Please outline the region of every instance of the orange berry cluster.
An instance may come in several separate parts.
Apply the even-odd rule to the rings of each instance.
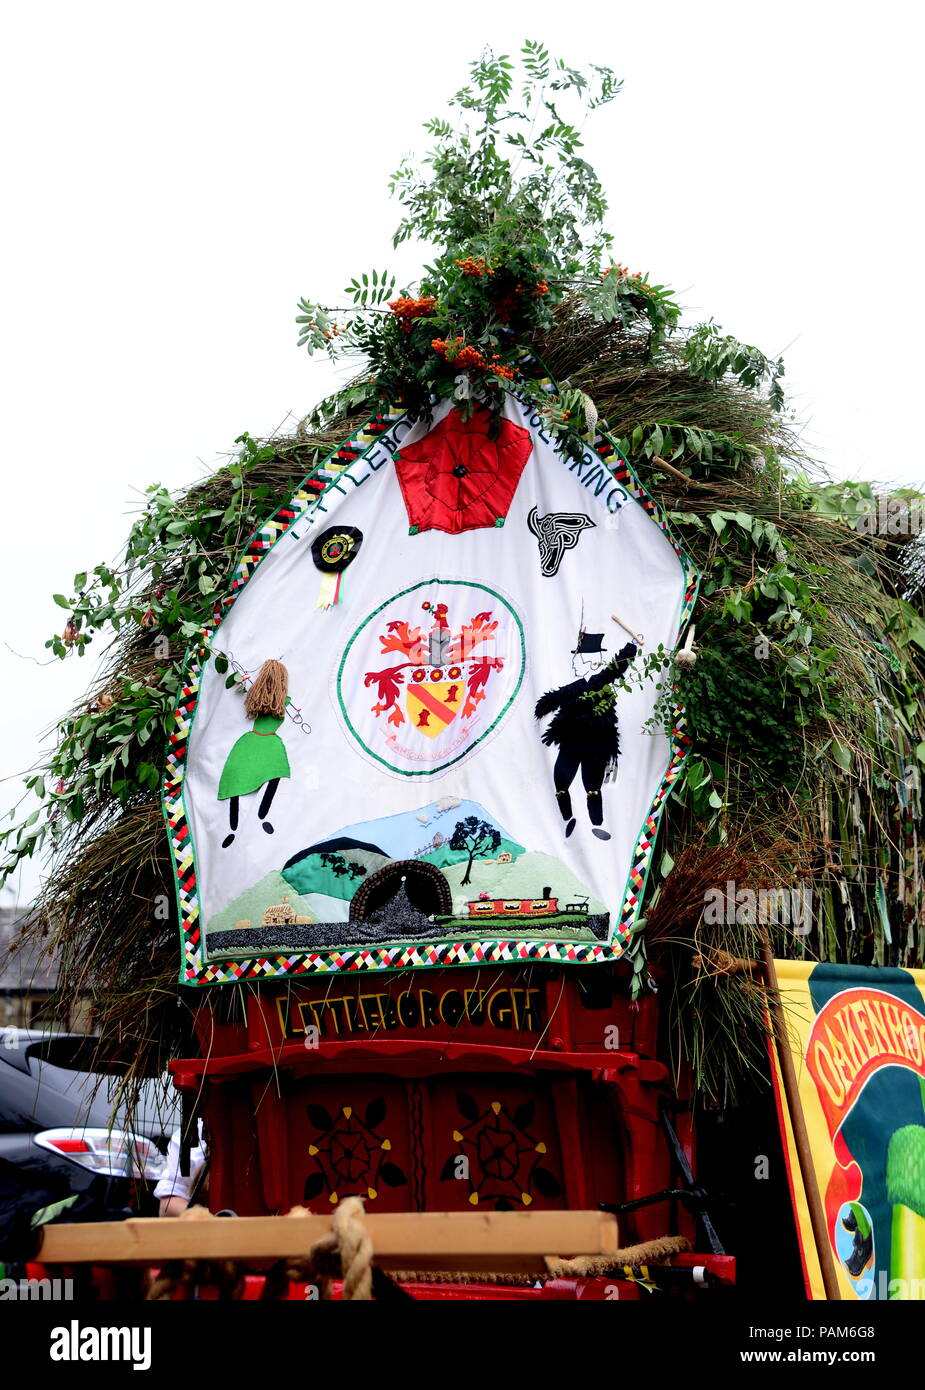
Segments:
[[[615,272],[620,280],[629,280],[642,281],[643,277],[641,272],[629,272],[628,268],[621,263],[616,263],[615,265],[607,269],[602,272],[602,279],[606,279],[611,272]]]
[[[330,340],[333,337],[339,336],[342,332],[335,321],[332,325],[331,331],[321,330],[323,338]],[[311,329],[318,330],[319,326],[316,320],[311,320],[307,326]]]
[[[477,278],[494,273],[492,268],[483,257],[468,257],[464,259],[457,259],[456,263],[465,275]]]
[[[400,319],[402,330],[406,333],[411,331],[413,320],[419,317],[426,317],[432,313],[436,302],[436,297],[426,297],[417,299],[404,297],[400,297],[395,300],[389,302],[389,309]]]
[[[489,360],[478,349],[470,345],[465,345],[463,337],[459,337],[450,340],[434,339],[431,344],[433,350],[447,361],[465,369],[489,371],[508,380],[513,380],[515,376],[514,369],[501,363],[499,354],[495,353]]]
[[[487,360],[476,348],[470,345],[465,345],[463,336],[459,336],[454,339],[444,340],[439,338],[432,340],[431,346],[435,352],[446,360],[462,367],[483,370],[488,366]]]

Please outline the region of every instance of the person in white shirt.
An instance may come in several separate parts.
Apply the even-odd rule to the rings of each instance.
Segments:
[[[206,1162],[206,1155],[201,1119],[198,1123],[198,1143],[190,1148],[190,1171],[188,1176],[183,1176],[180,1171],[181,1132],[178,1127],[171,1136],[161,1175],[153,1190],[154,1197],[159,1200],[159,1217],[176,1217],[186,1210]]]

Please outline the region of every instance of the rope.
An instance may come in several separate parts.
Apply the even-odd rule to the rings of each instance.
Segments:
[[[665,1236],[601,1256],[581,1256],[571,1260],[546,1257],[546,1264],[549,1277],[591,1277],[616,1272],[628,1268],[635,1269],[645,1265],[663,1263],[674,1255],[687,1252],[691,1248],[688,1240],[682,1236]]]
[[[165,1266],[151,1285],[146,1296],[146,1301],[167,1301],[175,1299],[180,1291],[191,1291],[195,1286],[209,1284],[217,1287],[220,1301],[237,1301],[243,1298],[246,1282],[244,1268],[236,1261],[185,1260],[171,1262]]]
[[[411,1271],[390,1271],[390,1277],[397,1283],[430,1283],[441,1284],[474,1283],[492,1285],[532,1287],[551,1276],[539,1273],[531,1274],[510,1272],[462,1271]]]
[[[321,1282],[323,1297],[328,1297],[332,1277],[343,1278],[342,1300],[347,1301],[371,1301],[373,1277],[372,1261],[373,1246],[364,1221],[364,1205],[360,1198],[352,1197],[344,1200],[335,1211],[331,1231],[312,1246],[306,1258],[279,1261],[267,1272],[263,1294],[266,1300],[284,1296],[290,1281]],[[184,1260],[168,1262],[153,1282],[146,1296],[148,1301],[167,1301],[199,1284],[217,1284],[221,1300],[240,1300],[246,1287],[244,1265],[237,1261]],[[204,1207],[187,1208],[179,1220],[215,1220]],[[296,1207],[287,1214],[298,1220],[311,1214],[306,1208]]]
[[[693,956],[692,963],[698,974],[726,976],[742,973],[753,973],[759,969],[758,960],[736,957],[720,948],[712,948],[709,955],[699,954]]]
[[[175,1299],[182,1290],[184,1297],[191,1297],[194,1287],[201,1284],[217,1285],[220,1301],[237,1301],[243,1298],[246,1282],[244,1266],[234,1260],[215,1261],[190,1259],[182,1261],[172,1261],[165,1265],[153,1281],[146,1295],[146,1301],[167,1301]],[[186,1209],[180,1216],[179,1220],[216,1220],[205,1207],[194,1206]]]
[[[470,1283],[531,1287],[540,1282],[566,1277],[591,1277],[613,1273],[637,1272],[642,1266],[664,1263],[673,1256],[690,1250],[690,1242],[684,1236],[666,1236],[599,1256],[585,1256],[570,1260],[551,1257],[545,1257],[546,1272],[534,1274],[478,1271],[390,1271],[391,1278],[398,1283]]]
[[[370,1301],[372,1296],[372,1241],[365,1226],[363,1200],[357,1196],[343,1199],[335,1210],[331,1232],[313,1245],[307,1259],[314,1268],[327,1274],[339,1271],[343,1280],[342,1300],[347,1301]],[[336,1269],[330,1271],[332,1262]]]
[[[350,1197],[341,1202],[335,1210],[331,1231],[314,1244],[306,1257],[279,1261],[266,1272],[262,1301],[286,1299],[289,1282],[320,1283],[322,1298],[329,1299],[331,1281],[335,1278],[343,1278],[342,1300],[347,1301],[371,1301],[375,1272],[372,1267],[373,1245],[364,1223],[364,1203],[359,1197]],[[312,1214],[306,1207],[293,1207],[287,1215],[291,1218],[300,1219]]]
[[[372,1240],[365,1225],[363,1200],[357,1197],[344,1198],[335,1211],[331,1231],[313,1245],[306,1258],[279,1260],[266,1272],[262,1300],[284,1299],[290,1282],[322,1283],[322,1298],[330,1298],[330,1280],[339,1277],[343,1280],[342,1301],[372,1301],[374,1278]],[[662,1263],[692,1247],[684,1236],[666,1236],[602,1255],[563,1259],[545,1256],[546,1273],[531,1274],[491,1271],[392,1271],[388,1277],[390,1283],[473,1283],[528,1287],[553,1279],[613,1274],[636,1279],[644,1266]],[[244,1266],[235,1260],[215,1261],[188,1260],[169,1262],[153,1282],[146,1296],[148,1301],[167,1301],[199,1284],[217,1284],[221,1301],[242,1299],[245,1286]],[[179,1219],[211,1220],[215,1218],[204,1207],[189,1208]],[[287,1215],[297,1220],[311,1215],[307,1208],[295,1207]]]

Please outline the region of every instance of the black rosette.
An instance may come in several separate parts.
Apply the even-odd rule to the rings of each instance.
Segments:
[[[355,558],[364,537],[358,528],[343,526],[327,528],[316,537],[311,548],[313,562],[318,569],[326,573],[338,573],[347,568]]]

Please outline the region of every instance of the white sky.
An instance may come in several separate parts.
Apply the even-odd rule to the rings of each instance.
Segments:
[[[923,11],[913,4],[778,0],[771,6],[719,0],[499,5],[476,0],[457,6],[399,0],[390,5],[188,0],[144,7],[99,0],[34,0],[6,10],[0,25],[2,146],[3,500],[0,774],[0,810],[21,793],[19,774],[38,754],[40,735],[87,686],[92,659],[39,666],[45,640],[67,618],[50,593],[70,590],[73,574],[117,554],[140,490],[154,480],[179,488],[200,476],[245,428],[257,436],[304,412],[334,384],[330,370],[295,348],[294,304],[301,294],[333,304],[353,273],[385,264],[411,279],[421,257],[389,248],[400,209],[387,197],[387,179],[404,153],[428,148],[421,122],[442,110],[484,42],[509,53],[533,36],[575,65],[606,63],[625,79],[624,94],[589,120],[586,150],[609,192],[616,258],[678,289],[691,320],[712,315],[729,331],[772,354],[786,349],[787,380],[807,445],[834,475],[921,484],[925,475],[915,423],[919,380]],[[4,902],[29,900],[39,876],[28,868]]]

